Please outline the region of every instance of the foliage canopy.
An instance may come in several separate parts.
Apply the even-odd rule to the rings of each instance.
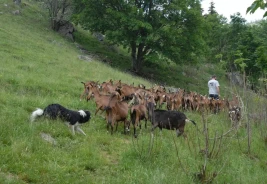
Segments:
[[[166,0],[145,0],[141,1],[131,0],[112,1],[108,0],[74,0],[75,12],[73,19],[75,23],[82,25],[82,27],[93,32],[100,32],[106,35],[106,37],[111,43],[123,45],[126,49],[127,47],[131,53],[132,63],[132,69],[136,72],[140,72],[142,66],[146,59],[158,57],[160,55],[169,58],[175,62],[179,62],[187,60],[192,60],[197,53],[201,52],[199,49],[203,43],[202,36],[202,23],[201,6],[199,0],[176,0],[172,1]]]
[[[267,8],[267,1],[264,2],[264,0],[256,0],[251,4],[252,5],[248,7],[246,13],[251,13],[253,14],[256,10],[260,8],[261,9],[263,10]],[[264,17],[266,17],[267,15],[267,11],[266,11],[263,16]]]

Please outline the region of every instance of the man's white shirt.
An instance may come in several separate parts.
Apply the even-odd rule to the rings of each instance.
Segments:
[[[218,95],[217,87],[220,86],[218,81],[214,79],[210,79],[212,80],[208,81],[209,93],[210,94],[217,94]]]

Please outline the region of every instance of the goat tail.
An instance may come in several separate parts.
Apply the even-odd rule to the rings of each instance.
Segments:
[[[33,111],[30,117],[30,122],[32,122],[38,117],[43,115],[44,111],[42,109],[38,108],[34,111]]]
[[[186,119],[186,122],[192,122],[196,127],[196,125],[195,121],[188,119]]]

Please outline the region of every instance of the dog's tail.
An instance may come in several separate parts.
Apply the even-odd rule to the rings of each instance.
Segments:
[[[32,122],[38,117],[43,115],[44,111],[42,109],[38,108],[34,111],[33,111],[30,117],[30,121]]]

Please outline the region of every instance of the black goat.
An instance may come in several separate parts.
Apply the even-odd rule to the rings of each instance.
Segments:
[[[172,130],[176,130],[177,136],[179,136],[183,134],[184,133],[184,129],[185,123],[190,121],[191,122],[195,125],[197,124],[192,120],[188,119],[184,113],[177,111],[158,110],[154,110],[154,105],[153,103],[149,103],[147,104],[148,112],[149,120],[150,120],[152,124],[152,128],[151,131],[153,132],[156,127],[159,127],[162,131],[163,127],[165,129]]]

